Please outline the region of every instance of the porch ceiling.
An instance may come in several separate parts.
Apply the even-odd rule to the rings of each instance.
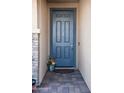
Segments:
[[[70,3],[79,2],[79,0],[46,0],[50,3],[68,3],[66,2]]]

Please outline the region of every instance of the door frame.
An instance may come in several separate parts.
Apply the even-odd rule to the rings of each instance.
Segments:
[[[74,8],[50,8],[50,56],[52,52],[52,31],[53,33],[52,29],[52,25],[51,27],[52,21],[52,16],[51,16],[54,10],[55,11],[60,11],[58,10],[63,11],[73,11],[74,15],[73,13],[73,18],[74,24],[73,25],[74,29],[73,34],[74,32],[74,37],[73,35],[74,41],[73,40],[74,44],[74,48],[75,46],[74,51],[74,59],[73,57],[74,61],[73,59],[74,65],[73,67],[75,68],[76,66],[76,9]],[[66,67],[69,68],[71,67]]]
[[[75,52],[76,50],[75,55],[75,67],[72,68],[77,69],[79,68],[78,61],[78,48],[79,36],[78,38],[79,34],[78,27],[79,22],[78,24],[79,20],[78,22],[79,18],[78,20],[79,17],[78,16],[79,11],[78,6],[78,4],[72,4],[74,5],[67,3],[66,2],[66,6],[63,4],[59,4],[57,3],[51,4],[52,3],[48,4],[48,57],[50,54],[50,9],[59,9],[57,8],[62,9],[75,9],[76,17],[75,21],[76,19],[76,40],[75,38],[76,42],[76,48]],[[68,67],[68,69],[69,69],[69,68]],[[70,69],[71,69],[71,68],[70,67]]]

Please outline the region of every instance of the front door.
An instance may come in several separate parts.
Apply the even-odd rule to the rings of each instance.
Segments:
[[[59,67],[74,67],[75,65],[75,61],[76,47],[75,49],[76,45],[76,32],[75,27],[76,29],[75,16],[75,10],[73,9],[52,9],[51,12],[51,52],[50,54],[56,58],[56,66]]]

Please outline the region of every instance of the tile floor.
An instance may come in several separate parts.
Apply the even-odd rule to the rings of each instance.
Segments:
[[[36,89],[38,90],[33,93],[90,93],[90,92],[86,84],[79,71],[77,70],[72,73],[64,74],[63,74],[51,72],[47,72],[45,77],[42,83],[40,88]]]

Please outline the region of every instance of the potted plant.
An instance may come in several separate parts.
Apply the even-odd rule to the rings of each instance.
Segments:
[[[55,69],[55,63],[56,65],[55,61],[55,57],[50,56],[48,59],[47,68],[48,66],[48,71],[54,71]]]

